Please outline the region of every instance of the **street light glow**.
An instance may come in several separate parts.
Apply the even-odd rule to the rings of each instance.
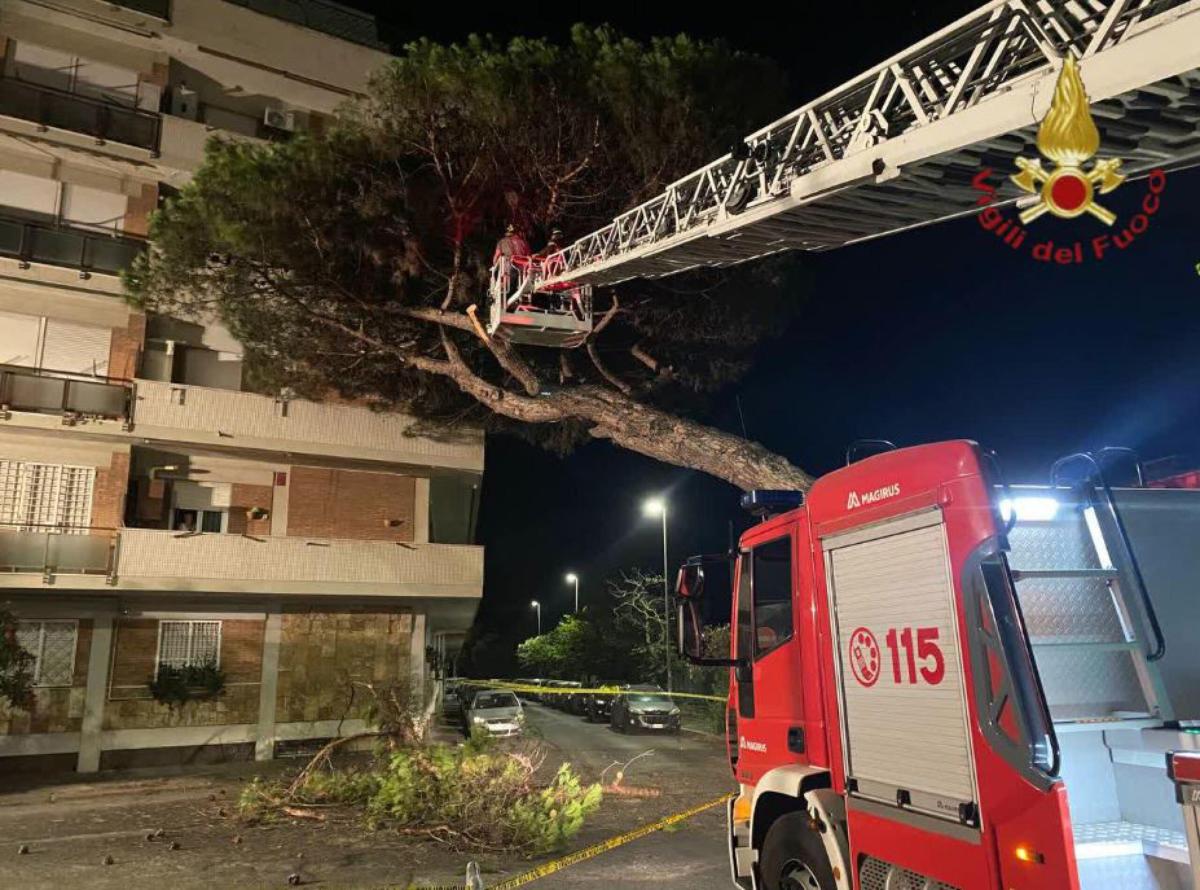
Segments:
[[[666,510],[666,502],[661,498],[650,498],[645,501],[643,505],[643,513],[647,516],[659,516],[665,514]]]
[[[574,583],[578,581],[578,576],[574,573],[568,573],[565,577],[565,581],[568,583]]]
[[[540,606],[540,603],[536,600],[532,600],[530,604],[531,606],[535,608]]]

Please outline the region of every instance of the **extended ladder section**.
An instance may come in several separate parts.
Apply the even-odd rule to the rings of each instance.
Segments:
[[[606,285],[638,277],[659,277],[697,268],[728,266],[787,250],[826,250],[977,212],[980,193],[973,180],[990,169],[992,186],[1003,186],[996,202],[1015,200],[1021,192],[1006,182],[1017,157],[1036,158],[1036,129],[1049,107],[1062,57],[1071,52],[1077,59],[1101,140],[1100,155],[1120,158],[1131,178],[1152,168],[1177,169],[1197,163],[1200,151],[1200,7],[1192,0],[995,0],[834,90],[746,137],[728,154],[671,184],[662,193],[564,248],[548,281]]]

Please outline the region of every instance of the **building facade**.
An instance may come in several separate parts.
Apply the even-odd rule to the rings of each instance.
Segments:
[[[364,90],[370,72],[386,62],[369,17],[322,0],[0,0],[0,605],[17,616],[19,641],[34,655],[35,706],[29,711],[0,707],[0,771],[40,764],[82,770],[227,757],[269,758],[284,746],[360,731],[369,719],[369,685],[404,683],[428,701],[436,663],[452,654],[472,620],[482,589],[483,552],[472,543],[483,465],[483,437],[471,430],[430,434],[409,417],[336,402],[320,403],[242,391],[242,349],[221,327],[138,313],[122,297],[119,273],[145,245],[149,214],[199,167],[208,138],[285,139],[293,132],[320,129],[341,103]],[[219,694],[195,688],[186,704],[168,703],[152,681],[190,667],[221,675]]]

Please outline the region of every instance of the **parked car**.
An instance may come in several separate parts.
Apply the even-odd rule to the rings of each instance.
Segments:
[[[516,695],[509,690],[484,689],[475,692],[463,709],[463,730],[468,734],[477,727],[484,729],[493,736],[514,736],[523,733],[525,720],[523,708]]]
[[[552,696],[552,706],[559,710],[570,711],[572,707],[572,701],[575,695],[568,690],[581,688],[583,683],[575,681],[556,681],[555,686],[559,691]]]
[[[463,703],[462,699],[468,695],[470,687],[460,685],[453,679],[448,679],[443,686],[442,705],[442,712],[445,717],[461,718]]]
[[[583,715],[587,721],[597,723],[610,721],[612,705],[617,693],[613,692],[589,693],[583,700]]]
[[[625,693],[616,697],[612,705],[610,722],[615,731],[626,732],[633,730],[679,733],[681,725],[680,710],[666,692],[656,686],[635,685],[623,688]]]

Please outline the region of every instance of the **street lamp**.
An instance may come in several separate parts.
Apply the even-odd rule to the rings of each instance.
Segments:
[[[666,668],[667,688],[668,693],[672,691],[671,649],[670,632],[670,596],[667,527],[668,506],[665,500],[661,498],[652,498],[646,500],[643,505],[643,512],[647,517],[661,516],[663,549],[664,603],[664,655]]]
[[[540,603],[536,600],[531,601],[531,606],[536,609],[537,619],[537,624],[538,636],[542,635],[541,608]]]
[[[567,574],[564,580],[568,583],[573,583],[575,592],[575,612],[578,613],[579,609],[579,576],[573,572]]]

